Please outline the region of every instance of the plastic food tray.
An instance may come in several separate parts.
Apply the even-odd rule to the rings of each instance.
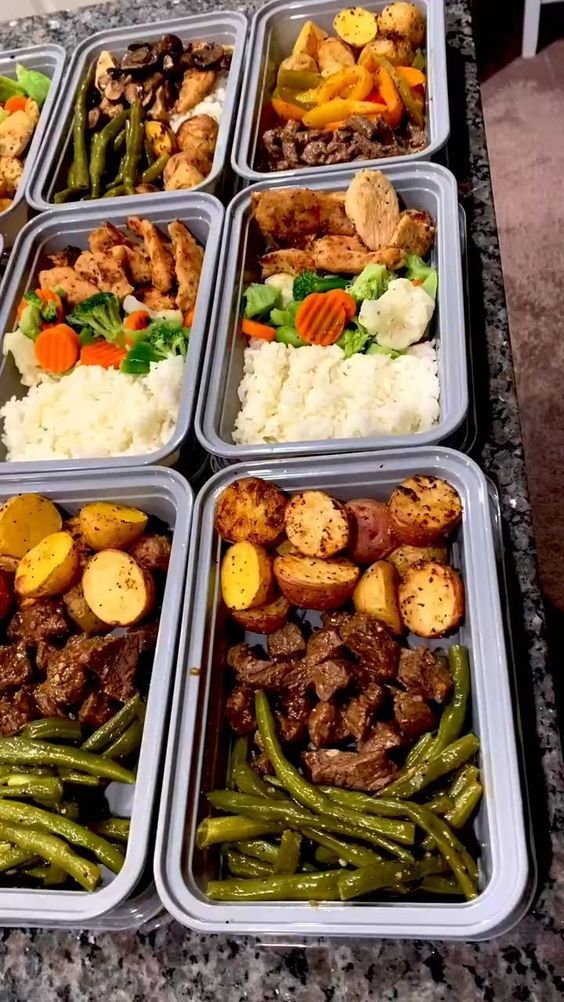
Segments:
[[[185,192],[163,200],[159,196],[147,195],[139,199],[116,199],[103,206],[92,202],[76,204],[63,213],[57,209],[43,214],[29,223],[20,234],[8,263],[0,292],[0,340],[5,332],[14,329],[17,305],[27,289],[32,287],[40,266],[41,257],[71,244],[81,248],[88,247],[88,234],[104,222],[110,221],[119,227],[125,227],[128,216],[139,214],[165,229],[167,223],[176,218],[182,221],[205,248],[205,253],[193,326],[185,365],[178,417],[175,430],[169,442],[152,453],[104,458],[5,462],[6,450],[0,441],[0,472],[4,474],[50,472],[54,470],[126,467],[164,463],[170,463],[191,430],[209,309],[216,272],[216,265],[224,211],[220,202],[210,194]],[[15,395],[21,398],[24,394],[13,358],[10,354],[0,358],[0,407]]]
[[[47,44],[0,52],[0,75],[15,77],[16,65],[21,64],[28,68],[42,72],[51,78],[51,85],[25,158],[24,170],[16,194],[10,207],[0,214],[0,230],[9,246],[27,220],[29,211],[25,197],[33,169],[39,162],[38,154],[51,117],[51,113],[57,97],[65,61],[65,50],[60,46],[53,44]]]
[[[196,432],[202,444],[212,454],[231,460],[302,454],[311,456],[349,450],[358,451],[432,444],[444,439],[459,427],[468,410],[468,388],[459,218],[455,177],[446,169],[436,164],[414,163],[384,169],[406,206],[426,209],[436,224],[436,239],[431,258],[438,269],[439,280],[435,334],[437,340],[440,389],[440,420],[430,431],[406,435],[387,435],[357,438],[243,445],[232,443],[232,431],[239,408],[238,387],[242,377],[246,338],[239,333],[241,300],[244,287],[259,273],[257,256],[261,251],[250,227],[252,191],[304,186],[315,190],[346,190],[356,171],[322,175],[290,183],[277,179],[255,185],[240,192],[227,208],[219,267],[219,279],[210,326],[214,334],[207,347],[195,420]]]
[[[529,869],[506,654],[504,644],[486,478],[472,460],[444,447],[418,450],[384,452],[371,455],[320,457],[314,465],[301,458],[289,459],[282,463],[246,463],[221,471],[200,491],[195,508],[195,542],[189,556],[188,581],[193,582],[189,608],[184,611],[156,845],[155,872],[158,892],[169,913],[188,926],[206,932],[408,938],[468,940],[490,938],[517,922],[528,885]],[[445,477],[461,493],[464,509],[463,522],[453,546],[453,562],[460,567],[465,584],[467,611],[464,625],[453,639],[466,644],[470,650],[472,679],[472,725],[481,742],[480,762],[485,792],[474,830],[480,847],[481,893],[473,902],[328,903],[311,906],[302,903],[218,904],[207,901],[203,890],[206,878],[214,876],[218,856],[193,854],[196,824],[207,812],[204,792],[225,781],[227,747],[221,727],[224,628],[219,601],[219,564],[221,545],[213,526],[215,502],[223,489],[238,477],[252,475],[271,480],[288,492],[308,488],[322,488],[345,500],[357,496],[386,498],[395,485],[415,471]]]
[[[334,15],[347,5],[341,0],[311,0],[287,2],[272,0],[258,10],[252,21],[249,43],[250,54],[247,64],[243,86],[243,95],[237,120],[231,161],[234,171],[249,182],[267,177],[292,178],[304,175],[310,179],[329,169],[338,173],[350,167],[350,163],[308,168],[304,166],[289,171],[265,172],[256,169],[256,155],[263,126],[262,107],[272,93],[279,64],[289,54],[305,21],[311,19],[331,33]],[[362,166],[385,166],[390,164],[431,158],[446,143],[450,131],[446,64],[444,0],[417,0],[417,5],[424,13],[427,24],[426,56],[427,60],[427,92],[426,123],[428,143],[424,149],[407,155],[363,161]],[[386,5],[386,0],[373,0],[365,5],[370,10],[381,11]]]
[[[160,792],[159,776],[160,751],[167,721],[169,685],[175,661],[178,624],[181,608],[193,498],[187,482],[176,472],[159,468],[132,471],[123,469],[100,474],[74,472],[49,476],[3,477],[0,486],[0,501],[4,500],[16,493],[36,492],[48,496],[66,511],[73,512],[91,500],[109,500],[134,505],[157,517],[173,530],[172,553],[164,594],[157,642],[148,695],[144,734],[140,750],[135,787],[110,783],[108,796],[112,804],[118,804],[121,816],[131,816],[131,828],[125,863],[119,875],[113,876],[94,892],[88,893],[80,890],[0,889],[0,925],[83,926],[117,908],[136,894],[147,863],[153,808]],[[128,910],[121,908],[124,922]]]
[[[72,142],[72,123],[76,93],[85,73],[103,50],[109,50],[118,56],[123,54],[132,43],[157,41],[162,34],[176,34],[184,41],[209,40],[235,47],[228,79],[224,107],[220,122],[212,169],[205,181],[194,190],[213,192],[220,182],[225,163],[234,121],[236,103],[240,90],[240,83],[247,32],[247,19],[243,13],[232,11],[219,12],[126,27],[99,32],[82,42],[75,50],[47,133],[43,156],[33,172],[28,191],[28,200],[35,209],[41,211],[52,207],[54,193],[65,185],[64,169],[69,165]],[[104,207],[127,201],[129,212],[139,212],[132,201],[135,196],[125,198],[100,200]],[[178,196],[181,192],[161,192],[156,195],[165,205]],[[61,210],[72,209],[74,202],[57,206]],[[140,196],[144,205],[147,196]]]

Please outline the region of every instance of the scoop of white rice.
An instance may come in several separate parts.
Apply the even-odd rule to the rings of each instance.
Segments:
[[[241,408],[235,423],[233,438],[237,444],[249,444],[417,433],[430,429],[440,416],[436,351],[431,343],[419,344],[393,361],[388,355],[355,355],[346,360],[341,348],[314,346],[295,348],[274,342],[255,342],[245,349],[244,374],[238,390]]]
[[[96,366],[79,366],[62,378],[47,377],[31,388],[23,399],[11,398],[0,411],[4,424],[2,439],[7,449],[7,459],[13,461],[106,457],[149,453],[166,444],[173,434],[177,419],[184,363],[179,355],[151,365],[151,372],[145,376],[134,376]]]

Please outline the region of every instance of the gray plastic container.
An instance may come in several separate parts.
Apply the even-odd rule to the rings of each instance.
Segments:
[[[57,209],[43,214],[30,222],[21,233],[13,249],[0,290],[0,338],[15,326],[16,308],[23,294],[32,287],[44,255],[61,249],[70,244],[83,248],[88,246],[88,233],[104,222],[109,221],[123,228],[129,216],[138,214],[163,227],[175,218],[181,220],[206,249],[185,368],[176,429],[168,443],[152,453],[110,458],[5,462],[6,448],[0,441],[0,474],[48,472],[55,470],[126,467],[173,462],[176,454],[190,431],[195,403],[212,291],[214,285],[224,210],[220,202],[210,194],[185,192],[163,200],[159,196],[147,195],[141,199],[116,199],[103,206],[92,202],[75,205],[63,213]],[[20,397],[25,394],[12,356],[0,357],[0,407],[14,395]]]
[[[232,431],[239,406],[237,390],[243,374],[244,349],[247,339],[239,331],[242,293],[248,282],[261,279],[257,259],[259,245],[250,227],[252,191],[306,186],[314,190],[345,191],[355,174],[355,170],[312,177],[291,183],[281,180],[262,182],[240,192],[227,208],[218,272],[220,276],[210,326],[214,334],[207,347],[195,417],[196,434],[209,453],[234,461],[252,458],[283,457],[297,454],[314,456],[348,450],[359,451],[433,444],[445,439],[461,424],[468,410],[468,386],[459,218],[455,177],[445,168],[431,163],[412,163],[388,168],[382,171],[389,177],[406,206],[426,209],[436,224],[436,237],[431,259],[438,269],[439,279],[437,306],[434,328],[438,349],[441,412],[439,421],[430,431],[407,435],[388,435],[359,438],[243,445],[232,443]]]
[[[246,180],[252,182],[265,177],[292,179],[297,176],[311,178],[328,170],[327,166],[272,172],[259,171],[256,167],[256,155],[259,139],[263,104],[270,98],[274,87],[277,69],[282,59],[290,55],[292,48],[305,21],[313,20],[328,32],[333,32],[332,24],[335,14],[347,5],[341,0],[312,0],[285,2],[272,0],[258,10],[252,21],[249,43],[250,57],[247,64],[243,86],[243,93],[236,125],[231,163],[236,173]],[[405,156],[363,161],[362,166],[385,166],[390,164],[430,158],[446,144],[450,130],[446,62],[444,0],[417,0],[417,5],[424,14],[427,22],[427,70],[426,123],[428,143],[424,149]],[[372,0],[365,5],[369,10],[380,11],[386,6],[387,0]],[[350,168],[350,164],[335,164],[330,169],[338,173]]]
[[[441,447],[320,458],[313,464],[300,457],[273,463],[244,463],[220,472],[199,492],[194,511],[194,542],[190,551],[187,579],[192,585],[184,612],[155,853],[155,877],[159,894],[167,910],[178,920],[198,931],[265,935],[338,936],[474,940],[491,938],[517,922],[528,902],[528,861],[510,689],[498,589],[487,481],[477,465],[462,454]],[[215,502],[226,486],[241,476],[261,476],[289,492],[308,488],[323,489],[344,500],[370,496],[385,499],[398,483],[414,472],[444,477],[460,492],[464,510],[463,522],[452,546],[452,561],[462,572],[466,595],[466,619],[458,634],[439,644],[459,641],[470,649],[472,680],[472,727],[481,740],[480,765],[485,793],[474,827],[480,848],[481,893],[473,902],[315,903],[274,903],[244,904],[208,902],[203,890],[207,878],[217,876],[217,854],[193,854],[197,822],[208,813],[205,791],[225,783],[227,759],[227,732],[221,726],[225,651],[227,642],[219,589],[221,543],[213,526]]]
[[[234,47],[223,112],[220,123],[212,169],[205,181],[192,191],[214,191],[221,180],[233,127],[242,71],[248,24],[244,13],[232,11],[219,12],[131,26],[99,32],[82,42],[74,52],[46,138],[44,155],[33,172],[28,191],[28,200],[35,209],[41,211],[53,207],[53,194],[65,185],[64,170],[69,164],[72,141],[72,122],[76,93],[82,79],[101,51],[108,49],[118,56],[122,56],[130,44],[142,41],[155,42],[162,34],[176,34],[184,41],[209,40]],[[130,212],[139,212],[132,201],[136,196],[103,200],[104,207],[127,202]],[[161,192],[156,196],[168,204],[182,192]],[[72,209],[73,202],[56,207],[61,210]],[[148,196],[140,196],[144,205]]]
[[[0,74],[15,79],[16,65],[20,64],[28,68],[42,72],[52,79],[51,86],[42,108],[39,120],[26,155],[23,174],[11,207],[0,213],[0,231],[3,235],[8,246],[12,244],[19,231],[28,219],[29,209],[25,197],[33,170],[39,162],[38,154],[51,118],[51,113],[59,94],[59,87],[66,57],[65,50],[60,46],[53,43],[0,52]]]
[[[193,501],[192,492],[186,481],[176,472],[159,467],[133,471],[122,469],[99,475],[75,471],[54,476],[2,477],[0,481],[0,501],[4,500],[16,493],[34,492],[46,495],[68,512],[74,512],[85,503],[95,500],[109,500],[138,506],[158,518],[173,530],[171,558],[163,600],[158,637],[148,695],[144,734],[140,750],[136,783],[133,787],[112,783],[108,789],[108,798],[122,816],[131,816],[131,829],[124,866],[118,875],[105,874],[108,878],[103,886],[91,894],[78,890],[58,890],[0,889],[0,925],[88,925],[90,921],[111,912],[136,894],[147,863],[153,808],[160,791],[160,749],[166,729],[169,687],[176,655],[178,625],[181,607]]]

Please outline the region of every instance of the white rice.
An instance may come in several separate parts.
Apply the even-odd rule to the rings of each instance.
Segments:
[[[182,123],[198,115],[205,114],[210,116],[219,124],[221,117],[225,100],[228,75],[226,72],[218,75],[213,89],[205,98],[189,111],[185,113],[170,116],[170,128],[176,133],[179,129]]]
[[[127,375],[115,369],[105,369],[99,366],[78,366],[70,373],[60,378],[47,376],[31,388],[23,399],[12,398],[0,409],[0,417],[4,422],[2,440],[7,449],[7,460],[18,461],[104,457],[149,453],[166,444],[172,436],[177,421],[184,362],[179,355],[151,364],[151,372],[144,376]]]
[[[355,355],[346,360],[341,348],[314,346],[295,348],[274,342],[252,341],[245,350],[244,373],[238,392],[242,406],[235,423],[232,439],[239,444],[250,444],[418,433],[429,430],[440,416],[437,362],[434,345],[429,342],[415,346],[395,360],[385,355]]]

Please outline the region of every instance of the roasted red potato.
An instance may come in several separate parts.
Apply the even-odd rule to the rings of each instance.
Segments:
[[[392,491],[388,504],[391,528],[398,541],[417,546],[427,546],[450,535],[459,524],[462,517],[462,503],[457,491],[447,482],[434,476],[416,475],[407,479]]]
[[[441,637],[457,628],[464,616],[464,588],[458,572],[450,566],[433,561],[424,561],[411,565],[400,582],[398,590],[400,610],[403,621],[408,630],[418,636],[429,638]]]
[[[284,514],[287,501],[282,491],[275,485],[258,478],[250,477],[240,479],[229,485],[218,499],[215,514],[215,527],[220,536],[227,541],[235,543],[245,541],[266,545],[274,543],[284,530]]]
[[[327,559],[346,549],[349,541],[349,522],[346,506],[322,491],[304,491],[295,494],[288,502],[285,513],[285,529],[289,541],[302,555]]]
[[[386,504],[374,499],[356,499],[346,503],[346,509],[349,517],[350,529],[350,539],[348,547],[348,552],[353,560],[364,565],[368,565],[385,557],[397,546],[397,542],[392,533],[388,508]]]
[[[282,593],[290,603],[299,607],[321,611],[341,608],[351,597],[360,574],[359,568],[346,558],[335,558],[327,561],[312,557],[288,555],[276,557],[274,561],[274,573],[279,587]]]

